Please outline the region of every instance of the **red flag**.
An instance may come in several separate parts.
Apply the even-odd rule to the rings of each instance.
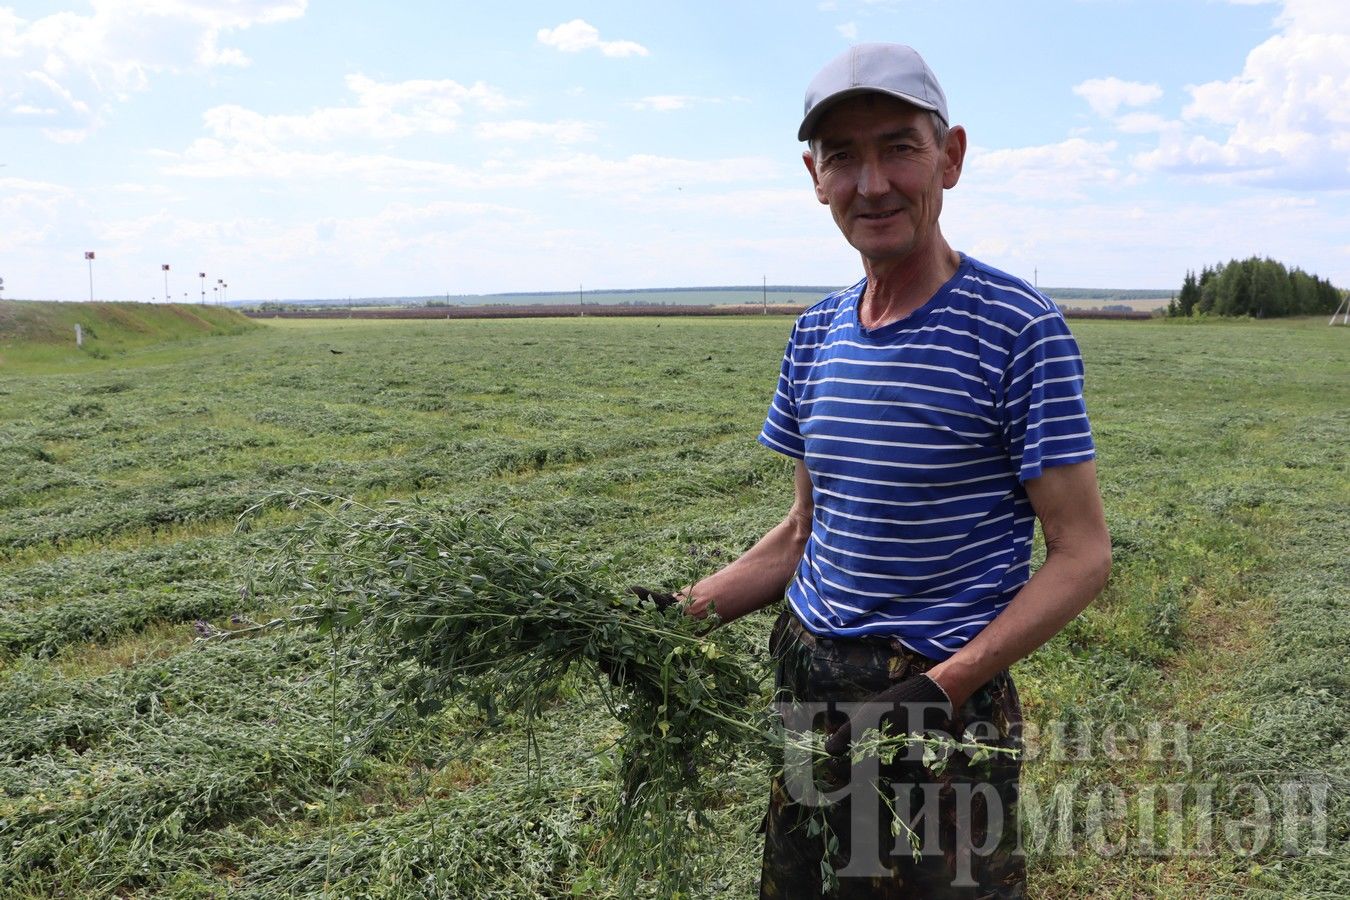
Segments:
[[[85,260],[91,260],[95,259],[95,251],[85,251]]]

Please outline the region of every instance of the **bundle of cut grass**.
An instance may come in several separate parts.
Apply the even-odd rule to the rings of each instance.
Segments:
[[[603,700],[623,726],[618,742],[622,802],[616,804],[611,859],[631,876],[644,868],[673,888],[680,880],[686,853],[712,797],[702,773],[723,771],[731,757],[770,735],[759,674],[750,672],[720,633],[674,609],[662,610],[621,590],[604,566],[567,547],[544,550],[524,531],[478,517],[441,515],[423,506],[392,504],[379,511],[314,493],[285,494],[291,505],[310,505],[324,511],[283,531],[283,544],[272,548],[262,571],[273,587],[303,595],[295,619],[313,622],[343,642],[342,657],[362,682],[362,745],[401,714],[429,715],[453,699],[491,699],[499,709],[521,713],[527,725],[555,699],[570,671],[590,672]]]

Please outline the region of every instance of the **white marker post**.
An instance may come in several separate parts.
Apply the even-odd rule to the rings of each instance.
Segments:
[[[77,348],[82,348],[83,340],[83,334],[81,325],[77,323],[74,327],[75,331]]]
[[[1328,325],[1334,325],[1338,315],[1342,315],[1342,325],[1350,324],[1350,295],[1347,295],[1345,299],[1341,302],[1333,313],[1329,321]]]

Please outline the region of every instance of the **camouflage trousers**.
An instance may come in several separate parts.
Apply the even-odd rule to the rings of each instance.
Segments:
[[[807,770],[806,778],[794,777],[791,760],[772,782],[765,832],[760,898],[786,898],[1021,898],[1025,896],[1025,862],[1018,845],[1017,802],[1020,761],[1018,755],[951,750],[945,760],[923,759],[921,746],[888,762],[856,763],[845,777]],[[769,647],[776,660],[778,701],[786,730],[830,730],[847,715],[858,725],[863,716],[854,704],[900,680],[929,669],[935,662],[884,639],[825,639],[809,634],[787,609],[775,624]],[[1019,750],[1022,720],[1017,692],[1006,670],[978,690],[940,729],[959,742]]]

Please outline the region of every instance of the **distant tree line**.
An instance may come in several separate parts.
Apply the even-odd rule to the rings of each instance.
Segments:
[[[1341,302],[1343,293],[1330,282],[1296,268],[1289,270],[1283,264],[1268,258],[1252,257],[1202,269],[1199,276],[1188,270],[1180,293],[1169,302],[1166,314],[1171,317],[1186,317],[1198,315],[1270,317],[1331,314]]]

